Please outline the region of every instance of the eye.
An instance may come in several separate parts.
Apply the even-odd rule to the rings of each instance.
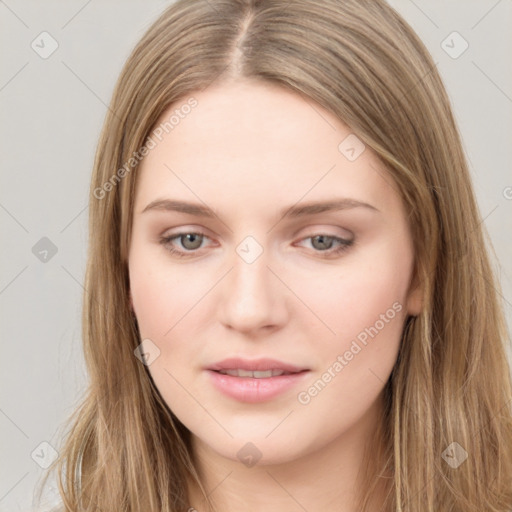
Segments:
[[[334,256],[348,249],[354,243],[354,239],[342,239],[344,238],[323,234],[318,234],[302,239],[305,240],[311,240],[311,245],[316,253],[324,253],[320,256],[325,257]]]
[[[167,236],[161,237],[160,242],[169,252],[178,257],[195,256],[203,246],[203,242],[208,238],[204,233],[198,232],[183,232]],[[314,252],[326,258],[335,256],[347,250],[354,243],[354,239],[342,239],[344,238],[323,234],[318,234],[302,239],[301,242],[311,239],[311,246],[314,250]],[[175,246],[178,241],[178,247]]]
[[[169,251],[173,254],[179,257],[186,257],[194,254],[197,250],[201,248],[203,241],[208,238],[203,233],[197,232],[185,232],[174,234],[169,236],[165,236],[160,239],[160,243]],[[174,244],[176,239],[182,247],[177,249]]]

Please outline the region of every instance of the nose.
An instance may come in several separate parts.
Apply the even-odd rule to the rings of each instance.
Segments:
[[[277,329],[287,322],[289,316],[287,302],[286,289],[276,276],[276,272],[268,266],[268,262],[265,251],[257,260],[250,263],[246,262],[236,254],[233,263],[233,268],[223,280],[222,297],[219,306],[221,321],[227,328],[249,334],[255,334],[261,331],[266,332]]]

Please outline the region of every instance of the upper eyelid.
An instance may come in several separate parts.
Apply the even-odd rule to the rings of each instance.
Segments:
[[[188,234],[195,234],[211,240],[211,237],[207,235],[207,234],[200,230],[184,230],[186,231],[181,231],[176,233],[172,233],[168,235],[164,234],[160,237],[163,239],[167,239],[172,240]]]
[[[355,237],[345,238],[342,236],[335,235],[320,231],[317,231],[309,235],[300,237],[298,242],[302,242],[306,240],[310,239],[323,235],[334,239],[338,241],[349,243],[353,242]],[[212,239],[207,234],[200,230],[191,230],[186,230],[171,234],[167,236],[163,235],[161,239],[166,239],[170,242],[172,240],[178,239],[182,236],[189,234],[196,234],[210,240]],[[200,249],[190,250],[184,250],[181,252],[189,252],[191,253],[200,251],[201,247]]]
[[[182,235],[195,233],[207,237],[211,239],[212,237],[207,234],[211,230],[203,228],[187,228],[183,229],[179,227],[175,228],[169,228],[164,231],[161,236],[163,238],[173,238]],[[324,235],[347,240],[354,238],[354,234],[350,229],[338,227],[340,229],[342,229],[350,235],[347,237],[341,234],[336,234],[328,232],[335,227],[333,226],[327,229],[317,228],[311,232],[312,234],[306,236],[302,236],[302,238],[306,238],[320,235]],[[311,226],[306,226],[294,231],[293,238],[297,238],[299,231],[313,229]],[[179,231],[166,235],[167,232],[174,229],[179,229]]]

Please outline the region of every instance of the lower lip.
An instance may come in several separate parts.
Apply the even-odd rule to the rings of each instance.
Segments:
[[[242,402],[255,403],[269,400],[292,388],[305,379],[305,376],[309,374],[309,371],[305,371],[291,374],[265,378],[237,377],[224,374],[211,370],[207,370],[214,386],[221,392],[230,397]]]

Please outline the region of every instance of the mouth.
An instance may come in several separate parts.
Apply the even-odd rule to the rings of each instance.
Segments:
[[[251,378],[261,379],[281,376],[282,375],[290,375],[302,372],[290,372],[279,369],[274,369],[262,371],[255,371],[240,369],[229,369],[227,370],[213,370],[220,374],[227,375],[234,377]],[[302,371],[308,371],[307,369]]]
[[[205,369],[236,377],[267,378],[298,373],[310,370],[304,367],[270,358],[250,359],[246,359],[238,357],[231,357],[215,363],[205,368]]]
[[[251,403],[268,401],[295,388],[304,381],[305,375],[309,373],[310,369],[305,368],[273,359],[250,360],[237,358],[229,358],[205,368],[210,377],[210,381],[216,389],[226,396],[237,401]]]

